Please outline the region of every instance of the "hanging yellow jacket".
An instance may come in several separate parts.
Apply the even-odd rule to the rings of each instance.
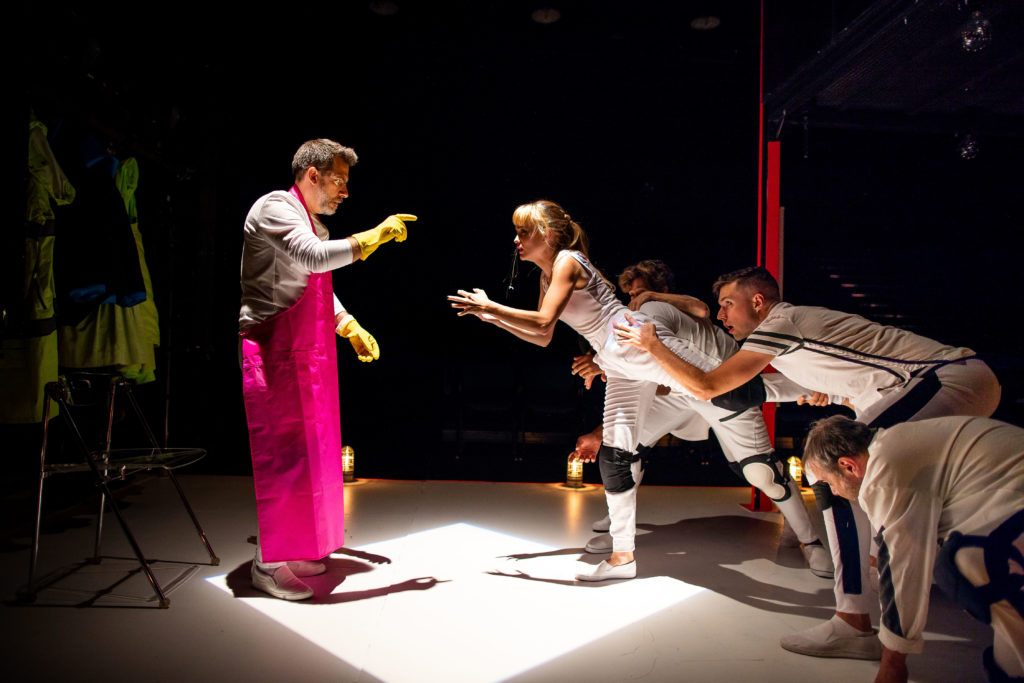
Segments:
[[[10,424],[28,424],[42,421],[43,389],[47,382],[56,381],[58,369],[58,349],[54,305],[53,255],[54,239],[54,206],[71,204],[75,197],[75,190],[57,163],[46,137],[48,129],[32,115],[29,125],[27,169],[28,177],[25,234],[23,305],[19,312],[8,311],[8,327],[0,344],[0,396],[0,422]]]

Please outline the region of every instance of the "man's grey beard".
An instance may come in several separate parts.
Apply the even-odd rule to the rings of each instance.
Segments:
[[[315,188],[315,198],[317,205],[318,211],[315,212],[319,215],[333,215],[336,211],[337,207],[331,207],[326,192],[323,188],[323,183],[318,183]]]

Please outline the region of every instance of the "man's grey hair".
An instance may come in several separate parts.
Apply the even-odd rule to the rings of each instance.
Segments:
[[[832,473],[839,473],[838,460],[842,457],[854,457],[866,451],[877,430],[864,424],[840,415],[835,415],[813,423],[806,438],[804,448],[804,458],[805,464],[812,462],[821,470]]]
[[[334,158],[338,157],[351,167],[358,163],[358,158],[354,150],[344,146],[332,140],[320,138],[308,141],[302,144],[293,157],[292,170],[294,177],[297,181],[308,168],[313,167],[322,172],[329,171],[333,166]]]

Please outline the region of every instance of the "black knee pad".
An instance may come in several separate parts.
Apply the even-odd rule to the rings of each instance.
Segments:
[[[991,623],[990,605],[1004,600],[1024,616],[1024,576],[1010,570],[1012,566],[1024,567],[1024,557],[1012,542],[1024,532],[1024,510],[1004,522],[987,536],[969,535],[954,532],[946,539],[937,555],[934,572],[935,579],[944,592],[973,616],[984,623]],[[964,577],[955,563],[956,554],[961,548],[976,547],[982,549],[985,567],[990,582],[981,586],[975,586]]]
[[[619,493],[628,491],[636,485],[632,474],[631,465],[642,458],[639,454],[615,448],[601,444],[598,455],[598,462],[603,484],[607,492],[614,493]]]
[[[762,491],[772,500],[776,502],[783,502],[791,498],[792,492],[789,486],[790,478],[785,464],[775,452],[751,456],[736,463],[729,463],[731,469],[739,476]],[[776,485],[783,487],[784,493],[780,496],[772,496],[768,489]]]
[[[992,586],[976,587],[962,575],[955,563],[955,556],[960,549],[967,547],[984,547],[984,539],[974,536],[966,536],[958,532],[953,532],[945,541],[937,555],[934,570],[934,579],[944,593],[975,618],[987,624],[991,622],[990,604],[999,599],[999,595],[990,595],[985,589]]]
[[[759,374],[752,379],[740,386],[711,399],[712,405],[728,410],[741,412],[752,407],[759,407],[764,403],[767,395],[763,379]]]
[[[742,466],[737,462],[733,462],[729,461],[728,464],[729,468],[733,471],[736,476],[745,481],[745,478],[742,471]]]

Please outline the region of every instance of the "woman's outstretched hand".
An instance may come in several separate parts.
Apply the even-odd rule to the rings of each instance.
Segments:
[[[487,307],[492,303],[484,290],[475,287],[471,292],[464,290],[458,290],[456,295],[451,295],[446,298],[451,302],[451,307],[457,310],[459,316],[468,315],[475,315],[482,318],[488,314]]]
[[[654,324],[652,323],[641,324],[627,313],[625,315],[626,323],[617,323],[613,325],[618,343],[636,346],[649,352],[658,341]]]

